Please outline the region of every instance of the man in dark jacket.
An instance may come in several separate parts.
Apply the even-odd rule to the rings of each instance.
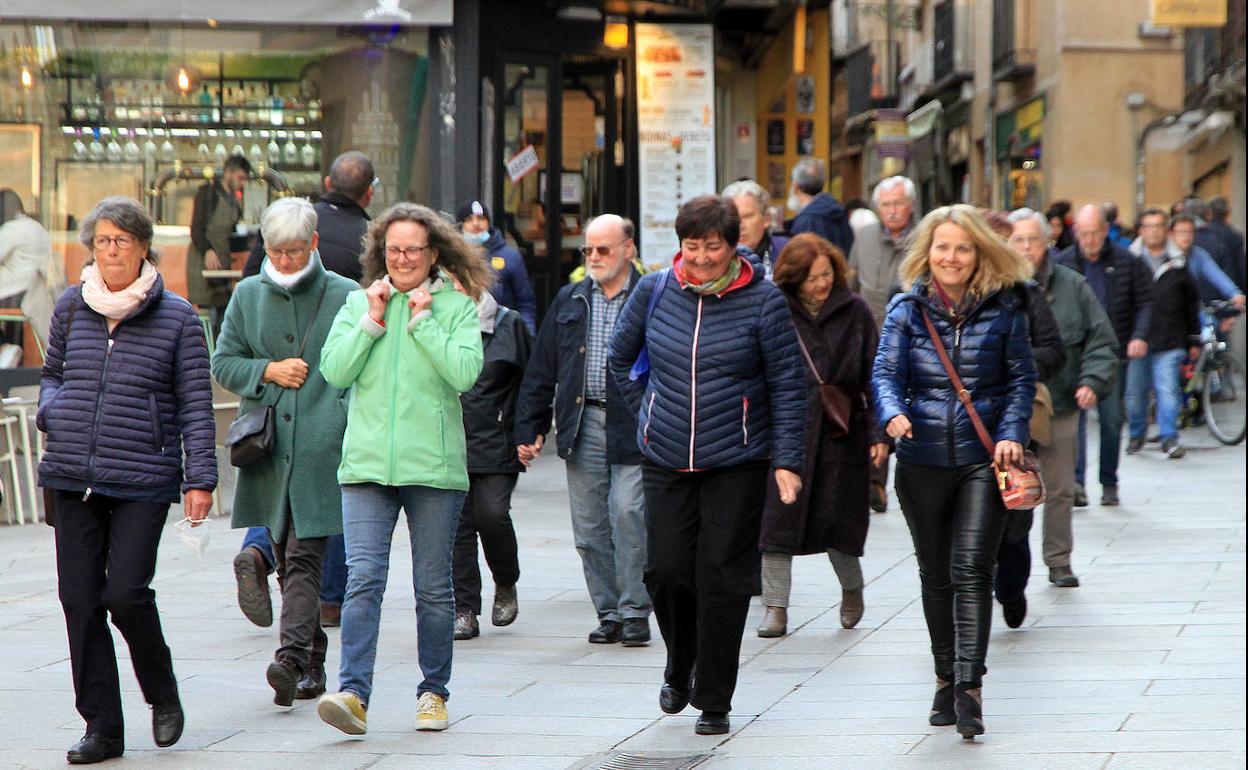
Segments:
[[[828,176],[826,164],[821,159],[807,158],[796,163],[792,173],[792,193],[799,210],[789,230],[790,236],[806,232],[812,232],[826,239],[848,254],[855,240],[843,207],[832,195],[823,191]]]
[[[490,291],[500,305],[518,311],[532,335],[536,333],[536,301],[523,258],[504,238],[501,229],[493,227],[490,209],[479,201],[474,200],[461,205],[455,216],[466,239],[485,248],[495,281]]]
[[[359,151],[347,151],[336,157],[331,165],[329,175],[323,179],[326,194],[314,204],[317,214],[318,253],[325,269],[358,282],[362,279],[362,267],[360,261],[363,240],[370,218],[366,210],[372,201],[376,180],[373,164],[368,156]],[[244,277],[259,273],[265,254],[263,238],[258,236],[244,268]]]
[[[1075,231],[1077,243],[1060,253],[1059,263],[1075,270],[1085,277],[1098,300],[1109,316],[1119,342],[1120,360],[1119,385],[1097,402],[1100,436],[1099,478],[1103,488],[1101,506],[1119,505],[1117,470],[1123,421],[1122,392],[1127,361],[1144,357],[1148,352],[1147,338],[1151,308],[1151,272],[1145,264],[1128,251],[1108,240],[1108,225],[1099,206],[1090,204],[1082,207],[1076,216]],[[1086,415],[1080,415],[1079,452],[1076,469],[1077,486],[1075,506],[1086,505]]]
[[[566,461],[573,532],[588,587],[600,624],[589,636],[590,643],[623,642],[625,646],[640,646],[649,643],[651,604],[643,579],[646,557],[646,528],[640,452],[636,443],[637,418],[607,370],[608,344],[622,309],[639,277],[629,262],[633,247],[621,217],[607,214],[594,219],[586,229],[583,249],[589,277],[562,288],[548,310],[523,379],[518,403],[515,438],[520,459],[526,464],[539,455],[551,426],[552,408],[557,426],[558,455]]]
[[[753,180],[740,180],[730,184],[722,191],[721,195],[732,199],[740,220],[740,231],[738,245],[746,247],[759,258],[763,266],[765,278],[771,280],[773,276],[774,265],[780,253],[788,242],[789,238],[771,233],[768,212],[770,201],[769,195],[763,187]]]
[[[1219,196],[1210,199],[1207,206],[1209,217],[1205,226],[1197,228],[1196,243],[1210,253],[1219,266],[1239,288],[1245,287],[1248,283],[1248,270],[1245,263],[1245,242],[1243,234],[1229,224],[1230,205],[1224,197]]]

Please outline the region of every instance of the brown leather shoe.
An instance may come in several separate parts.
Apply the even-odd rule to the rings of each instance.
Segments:
[[[763,621],[757,629],[758,636],[764,638],[773,638],[786,636],[787,630],[787,608],[767,606]]]
[[[846,629],[853,629],[860,621],[864,612],[863,588],[853,591],[843,590],[840,612],[840,619],[842,627]]]
[[[341,624],[341,606],[325,603],[321,603],[319,608],[320,616],[320,623],[323,628],[334,627],[339,627]]]

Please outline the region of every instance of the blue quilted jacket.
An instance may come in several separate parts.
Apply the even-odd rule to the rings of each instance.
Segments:
[[[56,303],[42,376],[37,424],[47,435],[46,449],[39,467],[40,485],[65,491],[88,491],[124,499],[172,503],[187,489],[213,490],[218,480],[209,360],[202,326],[190,303],[165,289],[161,277],[135,313],[119,322],[110,336],[105,318],[86,305],[79,285],[68,288]]]
[[[954,467],[985,463],[990,459],[954,389],[929,336],[920,309],[926,308],[963,383],[972,396],[974,406],[994,441],[1011,440],[1027,445],[1037,374],[1028,337],[1027,315],[1016,289],[999,290],[978,302],[956,328],[943,306],[927,297],[927,284],[919,281],[908,293],[897,296],[889,303],[871,378],[880,428],[900,414],[909,416],[914,437],[897,441],[897,460],[918,465]]]
[[[680,255],[674,261],[674,269],[644,276],[624,307],[610,346],[610,368],[622,392],[639,416],[637,439],[644,457],[664,468],[684,471],[705,470],[770,459],[773,467],[801,472],[807,389],[794,330],[784,294],[772,283],[764,280],[762,267],[751,252],[738,251],[746,261],[740,279],[718,295],[699,295],[682,287],[679,277]],[[651,369],[645,390],[627,376],[644,342],[647,347]],[[647,325],[645,317],[649,300],[660,280],[667,282]]]

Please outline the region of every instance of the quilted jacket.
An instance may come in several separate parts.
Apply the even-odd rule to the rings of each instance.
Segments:
[[[740,278],[718,295],[698,295],[682,285],[680,254],[674,259],[673,269],[644,276],[623,310],[610,346],[610,369],[622,392],[639,416],[637,439],[644,457],[664,468],[685,471],[704,470],[769,459],[774,467],[802,471],[806,408],[806,383],[787,302],[779,288],[764,279],[762,266],[748,249],[737,251],[745,261]],[[644,390],[627,376],[643,344],[647,347],[650,364],[649,382]],[[650,296],[661,279],[667,282],[647,325],[645,316]]]
[[[873,369],[872,384],[880,428],[901,413],[909,417],[914,438],[898,440],[896,453],[899,461],[919,465],[956,467],[989,462],[989,457],[955,391],[927,332],[921,311],[926,308],[963,383],[971,395],[976,410],[994,441],[1011,440],[1027,445],[1037,375],[1028,338],[1027,318],[1017,289],[1006,289],[990,294],[970,309],[957,327],[943,307],[927,296],[927,282],[919,281],[908,293],[895,297],[889,304]]]
[[[42,374],[37,425],[47,433],[47,446],[39,467],[40,486],[75,492],[89,491],[123,499],[173,503],[188,489],[214,490],[218,479],[209,359],[201,322],[189,302],[166,290],[160,276],[138,309],[109,332],[105,318],[84,303],[80,286],[71,286],[61,296],[54,311],[48,348]]]

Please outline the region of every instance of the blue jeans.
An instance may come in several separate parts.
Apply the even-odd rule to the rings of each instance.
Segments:
[[[1097,407],[1100,437],[1099,444],[1099,480],[1102,486],[1117,486],[1118,482],[1117,476],[1122,428],[1124,422],[1123,393],[1126,377],[1126,364],[1120,364],[1120,368],[1118,380],[1111,392],[1098,400]],[[1076,458],[1076,481],[1081,486],[1085,486],[1087,453],[1087,419],[1085,410],[1080,410],[1078,430],[1078,448]]]
[[[342,604],[345,593],[347,580],[347,572],[343,539],[341,535],[327,537],[322,566],[322,579],[319,599],[323,603],[338,606]],[[240,550],[254,546],[262,555],[270,573],[274,570],[276,562],[267,527],[252,527],[247,530]]]
[[[651,602],[644,583],[647,531],[642,471],[639,465],[608,464],[606,457],[606,411],[589,405],[584,412],[574,452],[567,462],[567,477],[574,541],[582,562],[586,585],[600,621],[645,618],[651,614]]]
[[[451,673],[455,605],[452,580],[452,549],[465,492],[420,486],[389,487],[376,484],[355,484],[342,486],[345,550],[349,576],[341,619],[341,659],[338,690],[355,692],[365,704],[371,696],[382,600],[387,581],[392,537],[400,507],[406,512],[413,563],[413,584],[416,602],[418,661],[424,678],[418,687],[418,695],[429,692],[448,698],[447,684]]]
[[[1156,420],[1162,442],[1178,438],[1178,415],[1182,405],[1181,366],[1187,350],[1180,348],[1154,353],[1131,361],[1128,367],[1126,390],[1126,406],[1129,428],[1129,435],[1133,438],[1143,438],[1147,432],[1149,395],[1150,389],[1154,391],[1156,399]]]

